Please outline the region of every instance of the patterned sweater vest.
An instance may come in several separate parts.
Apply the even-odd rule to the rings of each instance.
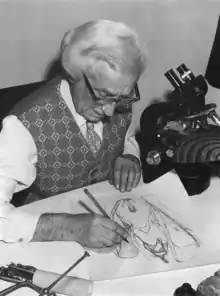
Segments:
[[[13,109],[11,113],[17,116],[23,124],[29,131],[34,139],[37,150],[38,161],[36,165],[37,173],[36,179],[33,186],[37,191],[41,198],[45,198],[55,195],[107,179],[112,164],[115,158],[123,152],[125,136],[131,121],[131,112],[121,113],[116,113],[103,127],[103,138],[101,148],[97,157],[94,156],[65,102],[59,93],[61,79],[57,77],[35,92],[23,100]]]

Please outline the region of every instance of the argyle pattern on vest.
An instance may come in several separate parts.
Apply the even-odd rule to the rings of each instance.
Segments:
[[[37,176],[34,184],[40,194],[44,198],[68,191],[107,179],[113,160],[123,152],[125,136],[131,121],[131,113],[119,114],[114,115],[103,127],[103,138],[100,149],[96,158],[92,152],[87,141],[82,134],[65,102],[59,92],[59,85],[54,85],[51,89],[34,96],[26,99],[27,104],[23,102],[21,105],[16,107],[13,112],[21,121],[31,134],[36,144],[37,150],[38,161],[36,165],[37,172]],[[28,108],[24,107],[28,104]]]

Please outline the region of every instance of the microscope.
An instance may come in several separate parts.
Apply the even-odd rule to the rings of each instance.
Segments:
[[[143,173],[143,182],[148,183],[158,178],[169,171],[177,174],[182,182],[189,196],[201,193],[209,187],[211,176],[219,174],[220,165],[218,166],[220,158],[220,118],[217,113],[215,104],[206,104],[205,99],[208,90],[208,86],[205,79],[202,75],[196,76],[184,63],[176,68],[176,73],[172,68],[164,74],[174,88],[174,90],[168,94],[167,100],[163,102],[155,103],[146,108],[142,114],[140,122],[140,136],[141,158]]]

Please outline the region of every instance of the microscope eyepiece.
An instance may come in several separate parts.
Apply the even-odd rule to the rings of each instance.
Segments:
[[[191,70],[187,68],[185,64],[181,64],[178,68],[177,66],[177,71],[178,71],[182,80],[185,81],[193,80],[195,77]]]
[[[176,74],[173,69],[171,69],[165,73],[164,76],[168,79],[175,89],[181,91],[181,87],[182,83],[181,81]]]

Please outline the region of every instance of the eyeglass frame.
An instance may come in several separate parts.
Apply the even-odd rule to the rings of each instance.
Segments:
[[[88,78],[84,72],[83,71],[83,75],[86,86],[93,100],[98,103],[101,103],[101,105],[112,103],[111,104],[115,102],[117,106],[118,105],[131,105],[136,102],[140,100],[140,94],[137,82],[134,87],[134,93],[136,98],[131,99],[125,98],[127,99],[120,98],[120,94],[117,98],[112,98],[106,99],[98,98]]]

